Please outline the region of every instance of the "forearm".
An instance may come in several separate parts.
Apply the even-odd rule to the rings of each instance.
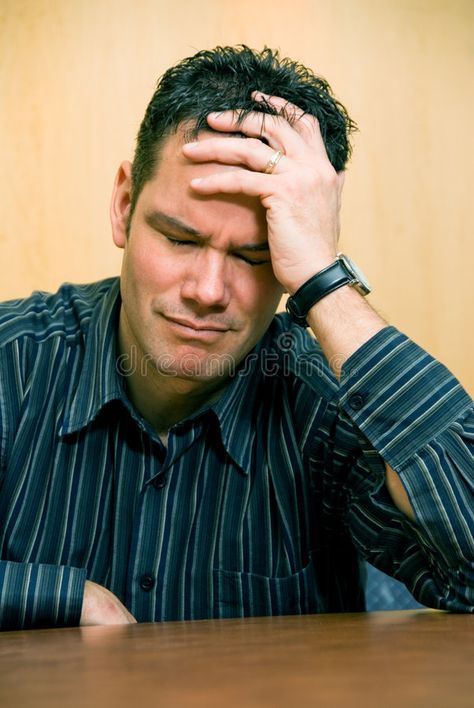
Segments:
[[[410,501],[420,533],[427,534],[428,542],[442,550],[441,558],[457,557],[458,567],[467,560],[474,565],[474,539],[473,535],[474,501],[472,492],[474,477],[474,462],[472,442],[473,409],[471,399],[447,369],[414,343],[391,326],[380,332],[347,360],[341,375],[340,405],[347,415],[403,482],[402,488]]]
[[[57,566],[45,564],[20,563],[9,561],[0,561],[0,629],[23,629],[39,627],[57,627],[78,625],[80,619],[86,575],[86,570],[64,566]]]
[[[335,291],[316,303],[308,313],[307,321],[321,346],[330,366],[339,379],[343,365],[355,352],[378,332],[386,326],[384,320],[376,313],[363,296],[350,286],[345,286]],[[395,505],[412,520],[415,520],[414,512],[400,478],[390,466],[386,464],[386,486]]]
[[[414,343],[391,326],[376,335],[349,358],[342,370],[339,403],[342,412],[341,421],[350,422],[360,431],[363,453],[355,460],[350,484],[353,525],[357,536],[362,539],[366,529],[371,529],[372,537],[360,542],[375,558],[375,564],[391,573],[400,567],[400,579],[406,581],[412,572],[412,588],[427,594],[417,596],[422,603],[445,609],[473,612],[474,604],[474,411],[471,399],[447,369]],[[410,523],[413,517],[398,504],[404,513],[404,533],[397,540],[397,532],[389,527],[397,518],[396,512],[390,513],[388,499],[381,486],[382,471],[380,457],[394,469],[413,510],[415,523]],[[380,523],[376,523],[379,501],[383,508]],[[405,557],[402,552],[403,543],[413,546]]]
[[[369,304],[365,298],[352,287],[348,285],[336,290],[317,302],[308,312],[307,321],[321,347],[332,370],[340,378],[342,368],[347,359],[378,332],[388,325],[375,311]]]

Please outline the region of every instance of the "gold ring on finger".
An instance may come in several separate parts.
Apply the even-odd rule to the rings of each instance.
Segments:
[[[262,171],[265,174],[271,174],[274,170],[283,155],[284,154],[282,150],[277,150],[268,161],[265,165]]]

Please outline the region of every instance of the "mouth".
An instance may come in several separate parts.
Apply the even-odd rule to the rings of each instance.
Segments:
[[[223,332],[229,328],[210,323],[196,323],[189,320],[171,317],[167,317],[168,320],[175,323],[188,328],[193,329],[197,331],[210,331]]]
[[[228,328],[223,326],[212,323],[192,322],[194,321],[178,318],[165,316],[165,318],[171,325],[178,336],[189,339],[210,340],[216,339],[223,334],[228,331]]]

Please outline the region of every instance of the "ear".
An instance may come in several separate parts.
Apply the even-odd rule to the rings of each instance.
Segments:
[[[338,189],[339,199],[341,196],[345,180],[345,176],[346,174],[345,170],[344,170],[337,172]]]
[[[115,180],[112,196],[110,210],[110,216],[112,228],[113,241],[117,247],[124,248],[127,240],[127,226],[130,213],[131,201],[131,163],[128,161],[123,161],[119,168]]]

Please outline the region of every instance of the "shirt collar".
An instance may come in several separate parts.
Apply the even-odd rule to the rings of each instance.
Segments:
[[[116,343],[116,337],[121,300],[119,278],[113,280],[111,286],[93,310],[85,339],[86,343],[82,365],[77,376],[72,375],[60,433],[65,434],[76,432],[90,423],[107,403],[116,399],[124,400],[125,395],[121,377],[116,369],[118,365]]]
[[[63,435],[76,432],[92,422],[104,406],[112,401],[121,400],[128,408],[125,390],[118,369],[116,337],[121,300],[119,280],[117,278],[93,312],[86,337],[85,351],[81,369],[76,377],[72,376],[61,428],[59,432]],[[257,407],[255,403],[259,394],[261,375],[259,371],[262,357],[268,350],[269,332],[244,359],[235,372],[231,381],[218,401],[210,407],[217,420],[222,443],[228,453],[244,474],[248,475],[257,433]]]

